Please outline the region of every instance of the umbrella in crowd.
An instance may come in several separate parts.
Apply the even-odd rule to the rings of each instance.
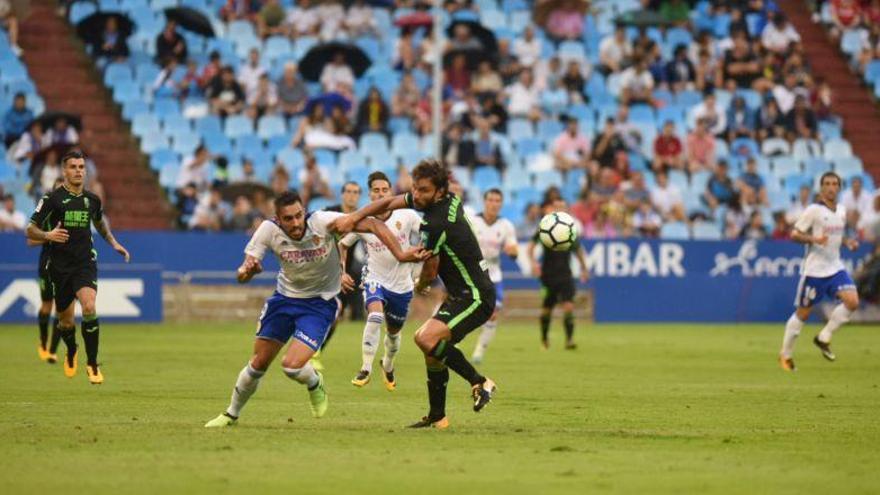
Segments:
[[[93,45],[101,43],[105,29],[106,23],[108,18],[115,18],[117,22],[119,34],[126,38],[131,35],[134,28],[134,24],[128,16],[117,12],[97,12],[81,20],[77,25],[77,35],[88,44]]]
[[[371,65],[371,61],[364,51],[352,44],[341,42],[331,42],[314,46],[305,55],[299,63],[299,68],[300,72],[304,78],[311,81],[318,81],[325,65],[331,62],[337,53],[342,53],[345,57],[346,63],[352,70],[356,77],[360,77],[367,69]]]
[[[343,111],[348,112],[351,108],[352,103],[347,97],[335,92],[329,92],[311,98],[307,101],[305,111],[307,115],[311,113],[312,109],[317,105],[322,105],[327,116],[334,107],[341,107]]]
[[[213,28],[208,18],[196,9],[185,7],[165,8],[165,15],[168,20],[173,20],[182,28],[207,37],[214,37],[215,35]]]
[[[465,58],[468,70],[475,70],[483,61],[487,61],[494,65],[495,61],[494,57],[488,51],[482,50],[470,50],[460,49],[458,50],[450,50],[444,54],[443,61],[444,67],[449,68],[452,64],[454,59],[459,56],[463,56]]]
[[[48,130],[54,126],[56,122],[62,119],[66,120],[68,124],[78,130],[82,130],[82,124],[81,117],[78,115],[70,113],[58,111],[53,111],[49,112],[45,112],[33,120],[39,122],[44,130]]]
[[[449,37],[449,42],[455,47],[456,40],[454,35],[460,26],[465,26],[469,29],[470,34],[482,47],[482,49],[492,53],[496,53],[498,49],[496,37],[493,32],[481,24],[475,21],[461,20],[456,20],[449,25],[446,32]]]
[[[411,28],[430,27],[433,23],[433,16],[426,12],[413,12],[415,13],[408,14],[398,17],[395,21],[395,25],[401,28]]]

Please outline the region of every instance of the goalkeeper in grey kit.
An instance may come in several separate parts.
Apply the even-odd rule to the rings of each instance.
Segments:
[[[535,246],[540,243],[539,236],[540,228],[528,244],[527,253],[532,269],[532,274],[538,277],[541,282],[542,307],[540,318],[541,340],[543,348],[549,348],[549,342],[548,337],[552,311],[557,304],[561,304],[563,311],[563,320],[566,337],[565,349],[572,350],[577,348],[573,339],[574,331],[574,299],[576,292],[574,277],[571,268],[571,255],[575,255],[580,266],[579,279],[584,284],[588,278],[588,270],[583,248],[579,240],[575,241],[568,250],[556,251],[544,248],[540,265],[535,257]],[[561,199],[548,200],[542,205],[544,215],[556,212],[565,211],[566,207],[565,201]]]

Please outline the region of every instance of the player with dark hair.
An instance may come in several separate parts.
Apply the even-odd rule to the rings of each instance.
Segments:
[[[833,333],[850,320],[851,315],[859,306],[859,298],[856,286],[841,260],[840,249],[842,245],[851,250],[858,249],[859,242],[855,239],[845,237],[847,211],[837,200],[842,184],[839,176],[832,172],[825,172],[820,179],[820,190],[817,202],[808,206],[793,225],[791,240],[805,245],[805,253],[795,300],[795,310],[786,323],[779,361],[781,368],[787,371],[796,371],[793,359],[794,344],[810,314],[814,305],[826,297],[841,301],[832,311],[826,324],[819,334],[814,337],[813,343],[828,361],[834,361],[836,357],[830,346]]]
[[[382,360],[383,380],[387,389],[392,392],[396,387],[394,371],[394,359],[399,349],[400,331],[405,323],[413,293],[413,271],[411,265],[401,263],[394,258],[383,243],[371,234],[348,234],[340,240],[339,245],[342,259],[344,264],[351,246],[360,239],[367,251],[367,261],[363,278],[365,294],[365,305],[368,313],[362,340],[362,367],[352,380],[353,385],[363,387],[369,383],[374,359],[378,349],[382,325],[386,325],[386,335],[384,341],[384,355]],[[421,217],[412,209],[401,209],[387,212],[375,218],[384,222],[404,249],[411,246],[411,239],[420,231]],[[370,174],[366,180],[371,201],[384,199],[393,196],[391,180],[382,172],[378,171]],[[352,291],[356,286],[356,281],[347,274],[343,274],[343,291]]]
[[[555,251],[548,249],[544,249],[540,265],[535,256],[535,248],[539,243],[537,231],[527,247],[527,255],[532,267],[532,273],[541,280],[542,306],[540,318],[541,342],[545,349],[549,348],[549,333],[552,311],[557,304],[561,304],[563,311],[563,321],[566,338],[565,349],[572,350],[577,348],[573,339],[574,331],[574,300],[576,293],[576,289],[571,267],[571,255],[575,254],[580,267],[579,279],[585,284],[589,276],[583,249],[579,240],[573,244],[569,251]],[[542,206],[544,215],[565,210],[566,206],[565,201],[559,198],[546,198]]]
[[[425,159],[416,166],[412,173],[413,183],[412,192],[375,201],[355,212],[337,226],[342,231],[350,231],[358,220],[403,208],[413,208],[424,213],[420,231],[423,246],[432,256],[425,263],[415,289],[424,291],[438,274],[446,287],[448,295],[433,317],[423,324],[415,334],[415,342],[425,355],[428,379],[429,413],[411,427],[425,427],[446,428],[449,424],[445,410],[446,388],[449,377],[448,369],[452,369],[472,385],[473,411],[481,411],[490,401],[496,388],[494,382],[478,373],[456,345],[468,334],[485,323],[495,310],[495,290],[472,229],[464,213],[460,198],[448,192],[448,171],[436,159]]]
[[[90,384],[103,384],[103,376],[98,365],[99,323],[95,305],[97,290],[97,266],[91,231],[92,223],[100,235],[128,262],[130,258],[128,251],[115,239],[103,214],[101,202],[97,195],[84,189],[86,170],[84,153],[74,150],[64,154],[62,161],[63,185],[42,198],[37,205],[26,232],[28,238],[34,241],[50,243],[48,266],[49,278],[53,287],[55,304],[59,317],[58,331],[67,348],[67,353],[64,363],[64,374],[72,378],[77,372],[77,349],[74,316],[74,301],[78,300],[82,309],[82,334],[87,356],[87,373]]]
[[[245,257],[237,273],[238,283],[246,283],[262,270],[261,261],[269,250],[279,259],[276,292],[268,298],[261,313],[252,357],[238,376],[227,411],[205,424],[209,428],[230,426],[236,423],[242,409],[256,390],[268,367],[288,341],[293,339],[282,360],[284,374],[307,387],[313,416],[322,417],[326,412],[328,404],[323,377],[309,361],[319,348],[338,313],[342,270],[336,242],[337,222],[347,216],[341,213],[322,211],[307,214],[299,194],[291,191],[281,194],[275,201],[275,218],[263,222],[256,231],[244,250]],[[422,259],[422,249],[415,248],[404,251],[383,222],[369,217],[353,223],[357,232],[372,232],[384,243],[399,261],[416,261]]]
[[[49,335],[49,323],[54,304],[54,292],[48,270],[50,243],[46,242],[39,242],[28,238],[27,242],[28,246],[41,246],[38,264],[38,281],[40,292],[41,303],[38,313],[39,338],[38,355],[41,360],[51,364],[57,363],[57,348],[60,341],[60,334],[58,330],[58,315],[52,320],[51,339]],[[53,186],[53,191],[62,185],[63,179],[57,178]],[[41,227],[45,230],[51,230],[51,225],[45,224]],[[44,195],[44,199],[49,195]]]

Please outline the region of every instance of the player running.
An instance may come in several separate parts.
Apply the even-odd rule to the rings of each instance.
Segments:
[[[544,349],[549,349],[549,341],[548,336],[553,308],[558,304],[562,304],[563,314],[563,321],[566,338],[565,349],[573,350],[577,347],[573,339],[574,331],[574,300],[576,289],[570,263],[572,253],[576,255],[580,268],[579,278],[582,283],[586,283],[588,276],[588,271],[581,242],[575,242],[570,251],[555,251],[544,249],[540,266],[535,257],[535,246],[539,243],[537,231],[529,243],[527,249],[528,258],[532,266],[532,273],[540,278],[542,286],[541,290],[543,300],[540,318],[541,342]],[[543,205],[544,215],[559,211],[565,211],[566,205],[563,199],[549,199]]]
[[[362,367],[352,381],[353,386],[362,387],[369,383],[374,359],[377,350],[382,325],[386,324],[386,335],[384,341],[384,356],[382,360],[383,380],[387,389],[392,392],[396,386],[394,371],[394,359],[399,349],[400,338],[399,333],[405,322],[413,292],[412,265],[401,263],[391,254],[383,243],[372,234],[348,234],[339,242],[343,266],[347,257],[348,250],[360,238],[366,247],[367,257],[364,279],[364,303],[368,313],[362,341]],[[412,209],[401,209],[386,212],[376,218],[384,223],[404,249],[409,248],[412,234],[418,235],[422,218]],[[383,172],[374,172],[369,175],[367,183],[371,202],[392,197],[392,187],[389,179]],[[355,282],[346,272],[342,277],[343,291],[353,290]]]
[[[58,331],[68,350],[64,362],[64,374],[70,378],[76,375],[77,367],[77,350],[74,315],[74,300],[78,300],[82,310],[82,334],[87,356],[87,373],[90,384],[102,384],[104,379],[97,360],[99,339],[99,323],[95,305],[97,290],[97,266],[91,231],[92,223],[100,235],[128,262],[130,258],[128,251],[116,240],[103,216],[103,211],[100,198],[84,188],[86,170],[84,153],[75,149],[62,156],[63,185],[39,200],[26,232],[27,238],[37,242],[49,242],[48,275],[53,289],[55,305],[59,320]]]
[[[413,208],[424,213],[420,231],[423,246],[433,256],[425,262],[415,290],[424,291],[438,274],[447,288],[448,296],[433,317],[423,324],[415,334],[415,342],[425,355],[428,380],[429,414],[410,427],[419,428],[427,427],[446,428],[449,424],[445,411],[446,391],[450,368],[471,384],[474,411],[481,411],[490,401],[496,388],[494,381],[479,374],[456,346],[466,335],[486,322],[495,310],[495,291],[487,271],[488,265],[483,259],[473,232],[465,216],[460,198],[448,192],[448,172],[436,159],[425,159],[416,166],[412,173],[413,183],[412,192],[372,202],[338,224],[340,231],[349,231],[358,220],[398,209]]]
[[[290,378],[308,387],[312,415],[318,419],[326,413],[328,402],[322,375],[314,369],[309,360],[320,347],[341,306],[336,296],[340,292],[341,267],[335,234],[338,220],[347,216],[341,213],[321,211],[307,214],[298,193],[291,191],[281,194],[274,202],[276,218],[262,223],[245,248],[245,258],[238,270],[237,281],[245,284],[262,271],[261,261],[268,250],[275,253],[280,265],[275,293],[267,299],[260,316],[252,357],[238,376],[229,405],[225,412],[207,423],[205,427],[221,427],[235,425],[242,409],[257,388],[268,367],[289,339],[294,338],[282,360],[283,371]],[[400,262],[420,260],[421,250],[417,247],[404,252],[394,236],[381,221],[368,218],[355,223],[356,232],[371,232],[382,241]]]
[[[508,220],[499,216],[503,203],[503,192],[495,187],[484,192],[484,207],[482,212],[470,218],[481,252],[489,267],[489,276],[495,287],[495,295],[496,305],[495,310],[489,319],[483,326],[471,358],[474,363],[478,364],[482,362],[485,352],[495,335],[497,328],[497,319],[503,304],[503,285],[500,259],[502,252],[515,259],[518,255],[518,247],[515,229],[514,225]]]
[[[38,264],[38,282],[40,293],[41,303],[38,313],[39,343],[38,348],[38,355],[41,360],[50,364],[57,363],[57,348],[60,341],[60,335],[58,331],[58,315],[53,319],[51,337],[49,333],[49,323],[54,304],[54,291],[49,277],[48,268],[50,242],[40,242],[27,238],[27,246],[41,246]],[[63,179],[57,178],[53,186],[53,191],[62,185]],[[45,224],[41,227],[45,230],[51,230],[51,225]],[[47,198],[48,194],[42,198]]]
[[[833,333],[849,320],[851,315],[859,307],[859,299],[855,284],[846,270],[840,257],[840,246],[844,245],[851,250],[858,249],[858,240],[844,238],[846,215],[845,207],[836,203],[841,186],[841,178],[833,172],[825,172],[820,179],[819,202],[809,205],[794,224],[791,239],[806,245],[795,303],[796,310],[786,322],[783,343],[779,358],[780,367],[787,371],[795,371],[796,367],[792,358],[795,342],[811,312],[813,305],[826,297],[838,299],[842,302],[834,308],[827,323],[813,341],[827,360],[834,361],[836,357],[830,346]]]

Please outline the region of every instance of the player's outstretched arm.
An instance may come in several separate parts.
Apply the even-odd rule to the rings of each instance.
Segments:
[[[260,260],[252,255],[245,255],[244,261],[237,271],[237,282],[243,284],[249,282],[253,277],[263,271]]]
[[[576,257],[578,261],[580,268],[580,281],[583,283],[587,283],[589,276],[589,272],[584,252],[583,245],[577,240],[577,246],[575,252]]]
[[[29,248],[30,247],[40,246],[47,243],[49,241],[38,241],[28,238],[26,238],[26,244]]]
[[[417,293],[425,294],[429,288],[431,283],[437,276],[439,268],[439,257],[434,256],[424,262],[415,289]]]
[[[405,250],[401,249],[400,244],[392,232],[388,228],[385,223],[371,217],[362,219],[355,224],[354,231],[360,233],[372,233],[386,246],[395,258],[400,262],[415,262],[424,260],[431,254],[419,246]],[[346,217],[340,217],[337,222]]]
[[[355,226],[365,218],[382,214],[386,212],[407,207],[405,199],[405,195],[398,195],[388,198],[386,198],[372,202],[352,213],[339,218],[335,222],[335,231],[341,234],[346,234],[356,230]]]
[[[537,262],[535,255],[535,249],[536,245],[534,240],[530,240],[527,246],[526,251],[529,263],[530,263],[532,272],[532,276],[539,277],[541,276],[540,266]]]
[[[52,231],[43,231],[33,222],[28,225],[26,232],[28,240],[40,243],[49,242],[66,243],[69,238],[68,231],[61,226],[61,222],[60,221]]]
[[[111,231],[107,220],[102,218],[94,221],[95,228],[97,231],[114,250],[124,257],[126,263],[130,262],[130,255],[124,246],[116,240]]]
[[[354,236],[354,234],[349,234],[338,241],[338,248],[340,256],[341,281],[342,291],[345,293],[351,292],[355,287],[354,279],[346,272],[347,259],[351,245],[349,242],[349,238]]]

